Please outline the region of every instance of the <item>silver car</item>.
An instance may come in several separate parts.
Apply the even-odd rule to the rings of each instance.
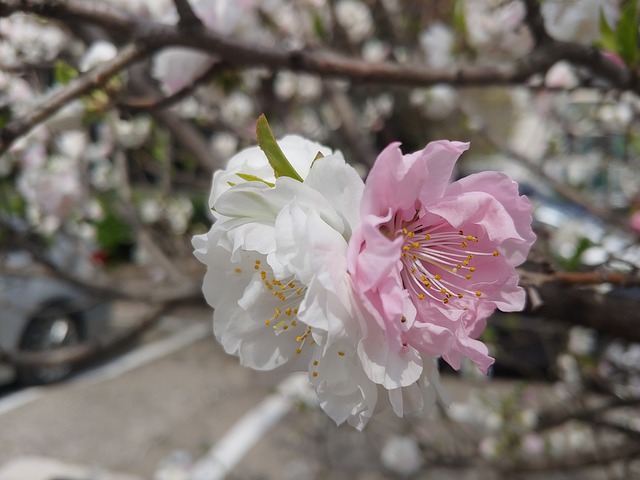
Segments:
[[[2,254],[0,264],[0,348],[10,355],[19,351],[43,352],[61,347],[67,347],[95,340],[105,334],[109,321],[109,304],[86,293],[81,289],[52,276],[45,274],[25,252],[17,251]],[[14,369],[9,365],[0,364],[0,381],[15,377],[22,384],[42,384],[58,381],[70,373],[71,367],[67,365],[21,367]]]

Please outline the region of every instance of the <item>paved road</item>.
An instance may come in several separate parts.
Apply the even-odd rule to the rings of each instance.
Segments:
[[[115,378],[105,379],[105,373],[33,391],[26,393],[28,400],[0,416],[0,466],[17,456],[38,455],[94,467],[136,474],[144,478],[151,478],[159,463],[177,449],[185,451],[194,459],[199,459],[246,412],[261,402],[281,378],[261,375],[239,366],[237,360],[225,354],[212,337],[207,337],[169,355],[125,373],[114,372]],[[211,312],[205,309],[191,309],[185,314],[176,314],[185,324],[179,328],[187,330],[195,325],[210,325]]]

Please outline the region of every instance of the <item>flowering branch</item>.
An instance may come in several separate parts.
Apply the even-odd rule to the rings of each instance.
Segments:
[[[183,28],[187,30],[202,28],[203,26],[202,22],[197,15],[196,15],[189,2],[189,0],[173,0],[177,11],[180,18],[178,23],[179,27]]]

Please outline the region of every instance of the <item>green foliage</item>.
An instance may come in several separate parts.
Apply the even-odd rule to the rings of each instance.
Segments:
[[[600,13],[600,38],[598,44],[601,48],[618,54],[629,67],[634,68],[638,65],[639,56],[638,53],[638,19],[637,2],[634,0],[630,0],[623,6],[618,24],[614,31],[606,20],[602,11]]]
[[[74,68],[62,60],[58,60],[55,62],[53,74],[55,82],[56,82],[62,85],[65,85],[78,76],[78,71]]]
[[[237,173],[236,175],[247,182],[256,181],[264,183],[270,187],[274,187],[276,185],[261,178],[254,175],[249,174]]]
[[[257,121],[256,130],[257,140],[258,144],[266,156],[275,173],[276,178],[283,176],[289,177],[302,182],[303,180],[290,163],[280,148],[273,135],[267,120],[263,113]]]
[[[582,255],[586,250],[594,245],[592,241],[585,237],[581,237],[578,241],[574,252],[572,256],[568,258],[564,258],[560,257],[558,260],[559,262],[566,271],[578,271],[582,264],[581,259]]]
[[[110,259],[115,260],[126,260],[126,256],[129,249],[134,242],[133,235],[129,227],[121,218],[110,212],[108,212],[101,220],[96,223],[96,238],[98,243]]]

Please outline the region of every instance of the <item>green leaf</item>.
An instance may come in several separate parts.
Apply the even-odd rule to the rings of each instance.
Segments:
[[[621,14],[616,31],[617,52],[629,67],[634,68],[638,62],[638,33],[637,10],[637,4],[636,0],[628,0],[622,9]]]
[[[608,23],[602,9],[601,8],[600,13],[599,25],[600,35],[599,41],[597,42],[600,47],[606,50],[617,53],[618,49],[617,47],[616,34]]]
[[[262,114],[258,119],[256,127],[257,143],[265,154],[270,164],[274,171],[276,178],[283,176],[292,178],[301,182],[304,181],[290,163],[280,148],[272,133],[266,117]]]
[[[78,71],[74,68],[65,62],[61,60],[57,60],[54,66],[54,70],[53,74],[55,82],[64,85],[68,84],[70,81],[78,76]]]
[[[261,182],[269,186],[270,187],[275,187],[275,184],[274,184],[254,175],[249,174],[237,173],[236,175],[242,179],[248,182],[255,181]]]

